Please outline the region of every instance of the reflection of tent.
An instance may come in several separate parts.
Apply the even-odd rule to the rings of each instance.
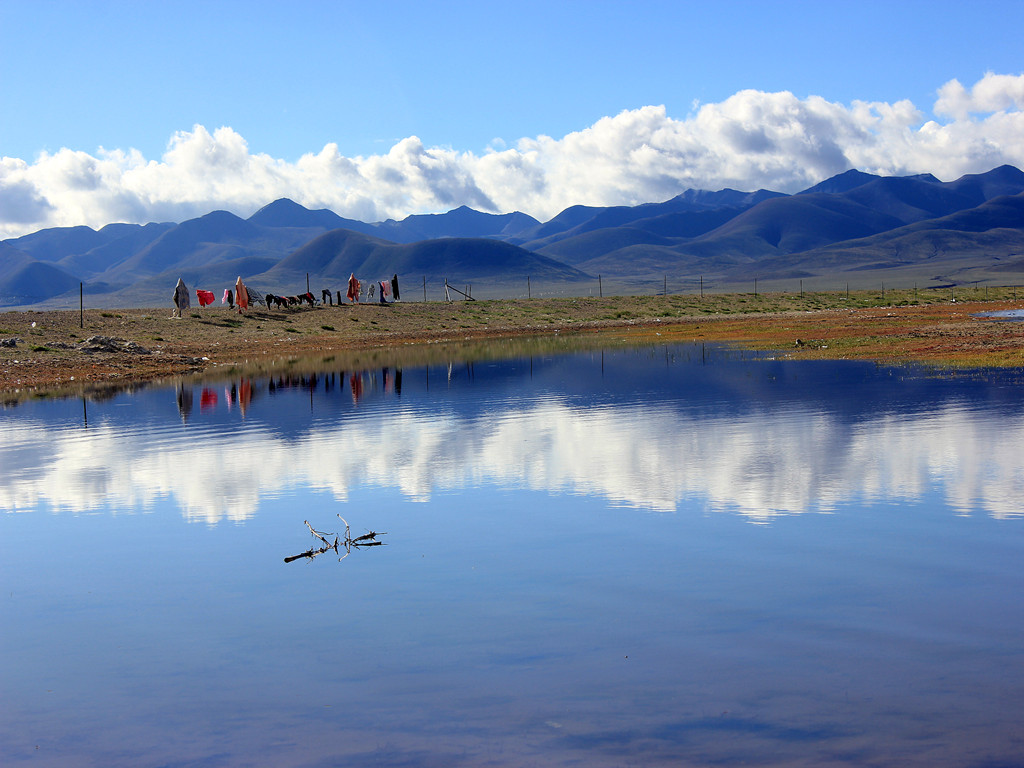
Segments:
[[[204,387],[201,393],[200,408],[200,412],[206,412],[215,409],[218,401],[218,397],[216,391]]]
[[[193,392],[191,387],[179,382],[177,390],[177,402],[179,413],[183,421],[187,421],[192,412],[193,406]]]
[[[251,382],[247,379],[241,379],[238,389],[237,400],[243,418],[252,400],[253,391]]]

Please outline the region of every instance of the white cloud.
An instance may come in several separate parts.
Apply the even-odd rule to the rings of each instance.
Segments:
[[[989,72],[968,91],[957,79],[951,80],[939,89],[939,98],[935,105],[935,114],[950,116],[963,121],[972,113],[989,113],[1024,109],[1024,75],[999,75]]]
[[[1024,167],[1024,75],[988,74],[968,89],[954,79],[939,88],[933,114],[948,121],[930,120],[910,101],[834,103],[817,96],[801,99],[787,92],[742,91],[719,103],[695,105],[693,114],[675,120],[659,105],[624,111],[564,137],[523,138],[510,147],[496,139],[483,154],[426,146],[415,136],[400,140],[386,154],[348,158],[333,143],[292,163],[251,151],[244,138],[228,126],[211,131],[200,125],[174,135],[160,160],[148,160],[135,150],[98,150],[95,155],[69,149],[39,155],[34,161],[0,158],[0,239],[46,227],[86,224],[97,228],[113,221],[178,221],[220,208],[245,216],[278,197],[289,197],[310,208],[327,207],[346,217],[372,221],[446,210],[462,205],[493,212],[524,211],[544,221],[573,204],[606,205],[662,201],[688,188],[797,191],[850,168],[881,174],[932,173],[947,180],[1007,163]]]

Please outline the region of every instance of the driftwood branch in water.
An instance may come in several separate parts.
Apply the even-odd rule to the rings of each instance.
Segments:
[[[345,554],[340,557],[339,561],[349,555],[353,549],[374,546],[382,546],[383,542],[376,538],[386,534],[372,531],[353,539],[350,534],[350,527],[347,521],[339,514],[338,516],[345,525],[344,540],[337,534],[317,531],[308,521],[303,521],[313,536],[323,542],[324,546],[317,548],[312,548],[302,553],[284,558],[284,562],[288,563],[301,559],[312,559],[332,549],[338,555],[344,548]],[[333,543],[326,537],[335,536]]]
[[[329,548],[338,544],[338,539],[336,534],[317,532],[308,521],[304,521],[313,536],[321,540]],[[330,535],[335,535],[335,541],[333,545],[324,537]],[[347,532],[346,537],[347,539]]]

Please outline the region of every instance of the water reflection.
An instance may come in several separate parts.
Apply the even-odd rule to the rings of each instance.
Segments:
[[[1019,706],[1024,689],[1023,528],[1015,520],[1022,483],[1022,400],[1019,371],[943,376],[858,363],[795,363],[697,345],[518,350],[512,356],[433,353],[428,360],[372,353],[362,360],[288,361],[165,386],[46,401],[25,399],[1,412],[6,439],[0,449],[0,505],[21,513],[0,515],[0,657],[0,751],[4,765],[335,765],[339,766],[638,765],[1010,765],[1019,759]]]
[[[409,368],[393,364],[355,370],[337,368],[335,361],[213,381],[181,381],[173,388],[116,394],[99,402],[27,402],[3,412],[6,440],[0,451],[0,507],[15,511],[142,511],[169,497],[188,519],[209,522],[247,520],[283,492],[300,487],[326,491],[342,502],[361,485],[397,489],[411,501],[429,501],[436,493],[484,485],[600,497],[620,506],[669,513],[687,504],[765,522],[780,514],[832,511],[848,499],[916,500],[937,489],[955,512],[1006,518],[1019,516],[1024,480],[1024,412],[1015,373],[946,378],[860,363],[749,361],[750,355],[698,344],[536,355],[508,360],[454,360]]]

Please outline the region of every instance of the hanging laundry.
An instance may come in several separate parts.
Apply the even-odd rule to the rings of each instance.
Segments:
[[[190,308],[190,301],[189,292],[187,287],[180,277],[176,285],[173,297],[175,308],[172,312],[172,317],[182,318],[182,310]]]
[[[204,307],[212,304],[215,300],[215,296],[213,292],[201,289],[196,289],[196,294],[200,307]]]
[[[358,302],[360,291],[360,282],[354,277],[354,273],[352,273],[349,278],[347,292],[347,298],[353,303]]]
[[[391,286],[394,299],[396,301],[400,300],[399,286],[397,274],[394,274],[391,280]]]
[[[235,300],[240,313],[249,306],[249,299],[247,290],[239,275],[236,281],[235,288]]]

